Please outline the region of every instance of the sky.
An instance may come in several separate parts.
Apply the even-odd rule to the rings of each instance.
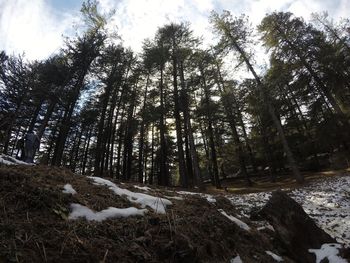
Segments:
[[[125,46],[130,47],[138,53],[141,49],[143,40],[154,36],[157,28],[168,22],[189,21],[196,36],[203,36],[204,45],[210,43],[216,38],[211,33],[208,20],[211,10],[217,11],[228,10],[235,16],[244,13],[249,16],[253,25],[257,25],[266,13],[274,11],[289,11],[308,20],[311,13],[327,11],[332,19],[350,18],[350,0],[98,0],[101,8],[105,13],[115,8],[116,12],[109,23],[109,27],[116,28],[123,40]],[[75,34],[73,25],[79,24],[79,11],[83,0],[0,0],[0,50],[4,50],[9,54],[25,54],[26,58],[30,60],[46,58],[58,51],[63,44],[63,36],[69,36]]]

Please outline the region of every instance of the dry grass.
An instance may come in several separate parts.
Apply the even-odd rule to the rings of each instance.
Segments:
[[[72,173],[67,170],[51,167],[42,166],[30,167],[15,166],[13,167],[0,167],[0,262],[227,262],[238,253],[245,262],[256,262],[257,258],[259,262],[271,262],[271,258],[266,254],[264,250],[274,250],[271,238],[255,230],[248,232],[243,230],[219,213],[217,209],[224,209],[228,214],[236,215],[235,209],[227,199],[218,197],[215,204],[209,203],[203,198],[192,196],[186,197],[183,201],[172,200],[173,204],[167,211],[166,215],[155,214],[151,211],[144,217],[132,217],[106,220],[100,223],[83,220],[67,220],[70,203],[80,203],[96,210],[104,209],[110,206],[121,207],[135,206],[124,198],[115,195],[107,188],[93,185],[87,178]],[[73,196],[62,193],[62,187],[69,182],[79,194]],[[170,193],[159,188],[154,195],[164,196]],[[126,184],[121,187],[133,188],[131,184]],[[244,219],[248,224],[250,220]]]
[[[268,177],[255,177],[252,179],[253,183],[253,187],[247,187],[245,180],[241,179],[236,179],[228,181],[222,183],[223,189],[216,189],[214,187],[210,186],[207,187],[207,191],[214,193],[221,193],[225,192],[225,188],[227,192],[237,194],[246,194],[250,193],[271,191],[279,189],[294,189],[302,187],[314,181],[321,180],[331,177],[343,175],[350,172],[350,168],[346,169],[334,170],[324,171],[312,173],[304,173],[305,181],[304,185],[298,184],[294,178],[288,175],[280,176],[276,177],[276,182],[271,182],[271,179]]]

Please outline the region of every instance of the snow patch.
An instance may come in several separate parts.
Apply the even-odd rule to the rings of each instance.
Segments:
[[[328,261],[326,262],[333,263],[348,263],[348,261],[338,256],[339,250],[342,246],[340,244],[332,243],[325,243],[327,244],[323,244],[320,249],[311,249],[307,250],[311,253],[314,253],[316,256],[316,263],[320,263],[323,259],[328,259]]]
[[[184,200],[184,198],[176,196],[164,196],[165,198],[177,200]]]
[[[178,194],[183,195],[200,195],[200,193],[185,191],[177,191]]]
[[[273,227],[274,226],[271,226],[268,222],[266,225],[259,227],[257,227],[257,230],[260,231],[266,229],[270,229],[271,231],[275,231]]]
[[[71,194],[73,195],[77,193],[75,189],[73,188],[71,184],[68,184],[64,185],[62,192],[67,194]]]
[[[141,187],[136,185],[133,185],[134,188],[142,190],[147,191],[151,190],[151,188],[146,186]]]
[[[7,165],[35,165],[32,163],[27,163],[16,159],[16,158],[3,154],[1,154],[0,157],[0,163]]]
[[[283,258],[270,251],[265,251],[266,253],[267,254],[271,256],[274,260],[278,262],[282,262],[283,260]]]
[[[209,195],[207,194],[205,198],[206,198],[206,200],[210,203],[216,203],[216,199],[211,195]]]
[[[181,195],[197,195],[201,196],[201,197],[206,199],[209,203],[215,203],[216,201],[216,200],[212,195],[208,194],[200,193],[185,191],[178,191],[177,193]]]
[[[99,212],[96,212],[85,206],[76,203],[72,203],[74,204],[71,204],[71,212],[69,215],[68,219],[73,219],[84,218],[89,221],[96,221],[100,222],[105,220],[109,218],[116,218],[134,216],[143,216],[147,211],[147,209],[138,209],[134,207],[124,208],[120,208],[110,207],[107,209],[103,210]]]
[[[93,180],[95,185],[102,185],[106,186],[111,190],[117,195],[122,196],[126,196],[129,201],[138,204],[143,208],[147,206],[151,208],[157,213],[161,214],[165,214],[166,210],[165,211],[166,206],[171,205],[173,204],[170,200],[145,194],[141,193],[136,193],[129,190],[118,187],[117,185],[110,181],[99,177],[88,176],[90,177],[87,177]]]
[[[337,242],[342,243],[349,247],[350,245],[350,204],[349,200],[350,194],[350,176],[343,176],[339,177],[334,177],[314,182],[309,185],[302,188],[289,191],[288,194],[301,205],[307,214],[315,221],[318,226],[337,240]],[[261,192],[242,195],[226,195],[226,196],[240,213],[243,216],[248,217],[252,209],[258,209],[265,205],[272,193],[268,192]],[[267,225],[267,221],[262,221],[252,223],[258,227]]]
[[[231,259],[230,262],[231,263],[243,263],[243,262],[238,254],[236,257]]]
[[[235,217],[227,214],[224,210],[220,209],[218,209],[219,212],[226,217],[236,224],[241,228],[248,231],[250,230],[250,228],[247,224]]]

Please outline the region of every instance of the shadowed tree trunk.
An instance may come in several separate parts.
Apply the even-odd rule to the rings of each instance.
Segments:
[[[28,131],[33,131],[36,123],[37,121],[38,116],[40,112],[42,105],[44,101],[43,99],[40,99],[38,102],[32,115],[31,121],[28,128]]]
[[[212,119],[212,115],[209,109],[210,109],[210,100],[209,91],[206,82],[205,76],[203,72],[203,69],[200,68],[201,73],[202,85],[204,92],[204,98],[206,106],[207,112],[206,111],[207,122],[208,128],[207,126],[209,141],[210,155],[210,159],[212,164],[213,174],[214,183],[217,188],[221,188],[221,186],[219,176],[219,170],[218,166],[216,150],[215,145],[213,128]]]
[[[173,39],[173,49],[172,60],[173,72],[174,104],[174,114],[176,130],[176,135],[177,151],[179,167],[180,181],[181,186],[186,187],[188,187],[188,178],[184,155],[183,144],[182,129],[180,113],[180,106],[178,89],[177,78],[177,67],[178,67],[176,50],[175,45],[175,40]]]
[[[86,167],[87,160],[90,144],[92,132],[91,126],[87,135],[87,140],[86,147],[84,147],[84,152],[82,164],[82,173],[84,176]]]
[[[232,102],[233,103],[237,104],[234,106],[238,107],[237,102],[233,99],[234,95],[230,93],[233,93],[231,92],[227,92],[225,85],[220,72],[219,66],[217,64],[217,71],[219,76],[220,84],[218,80],[217,82],[225,110],[226,115],[230,126],[235,146],[235,149],[238,159],[242,176],[245,178],[248,186],[252,186],[252,183],[249,177],[249,175],[246,168],[246,164],[244,154],[242,143],[237,130],[237,123],[234,110],[232,106]],[[233,101],[230,100],[232,99]]]
[[[188,87],[186,84],[184,76],[183,62],[180,62],[180,78],[182,89],[182,105],[184,117],[185,137],[186,152],[186,156],[187,160],[186,159],[188,173],[189,177],[189,186],[193,187],[193,184],[197,185],[201,185],[202,180],[201,178],[199,166],[198,158],[194,141],[193,132],[191,122],[191,118],[189,106],[189,102]]]
[[[160,145],[161,149],[160,164],[160,173],[161,177],[157,179],[160,185],[165,185],[165,186],[169,185],[169,175],[168,164],[167,147],[165,137],[165,119],[164,96],[164,82],[163,78],[164,70],[163,51],[163,47],[161,47],[161,56],[162,60],[160,63],[160,80],[159,84],[160,94],[160,125],[159,130],[160,128]],[[154,139],[152,139],[152,167],[151,172],[152,170],[151,177],[152,182],[153,184],[154,174]],[[154,128],[152,125],[152,137],[154,134]]]
[[[38,129],[37,135],[39,139],[40,142],[43,135],[54,110],[55,106],[56,106],[56,102],[51,100],[49,104],[43,119]]]
[[[138,162],[138,180],[141,184],[143,181],[144,169],[143,161],[144,145],[145,121],[145,113],[147,96],[149,81],[149,75],[148,73],[146,83],[144,96],[143,101],[143,106],[141,112],[142,118],[141,116],[140,131],[139,147]]]

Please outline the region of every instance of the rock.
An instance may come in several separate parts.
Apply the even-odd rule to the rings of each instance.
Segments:
[[[308,249],[313,248],[320,248],[325,243],[336,243],[335,239],[334,239],[324,231],[318,227],[314,221],[308,216],[300,205],[296,201],[289,197],[286,193],[279,190],[272,193],[271,197],[264,207],[260,210],[259,214],[265,219],[274,227],[278,241],[283,246],[289,257],[299,262],[310,263],[315,263],[315,255],[308,252]]]

